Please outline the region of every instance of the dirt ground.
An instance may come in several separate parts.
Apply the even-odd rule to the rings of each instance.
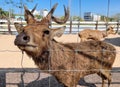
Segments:
[[[15,35],[0,35],[0,68],[21,68],[21,63],[22,61],[22,66],[24,66],[26,68],[36,68],[36,65],[35,67],[34,63],[31,58],[30,58],[25,54],[22,55],[22,53],[14,44]],[[115,61],[113,67],[120,67],[120,35],[111,35],[104,40],[111,44],[115,46],[117,50],[117,56]],[[78,42],[79,44],[80,40],[79,37],[75,34],[70,34],[68,35],[63,35],[63,36],[59,38],[55,38],[57,41],[65,43],[68,42]],[[22,60],[23,57],[23,62]]]
[[[34,63],[31,58],[30,58],[24,53],[23,55],[22,53],[14,44],[15,35],[0,35],[0,87],[25,87],[23,86],[30,87],[63,87],[60,83],[59,85],[53,76],[52,78],[49,74],[41,73],[40,74],[35,72],[34,73],[26,72],[23,76],[23,69],[21,69],[22,67],[27,68],[26,70],[30,68],[30,71],[32,71],[37,68],[34,64]],[[105,39],[103,40],[111,44],[116,48],[117,52],[116,60],[115,61],[113,65],[113,69],[114,67],[117,71],[112,73],[113,77],[113,79],[111,87],[119,87],[120,85],[120,71],[119,73],[120,67],[120,35],[111,35]],[[79,84],[81,84],[84,86],[76,86],[79,87],[100,87],[101,85],[101,80],[98,76],[94,75],[91,75],[86,77],[79,82]],[[59,38],[55,38],[57,41],[65,43],[68,42],[78,42],[79,44],[80,40],[79,37],[75,34],[66,34]],[[48,84],[49,82],[49,79],[51,79],[50,81],[52,81],[51,86]],[[85,80],[88,83],[84,83]]]

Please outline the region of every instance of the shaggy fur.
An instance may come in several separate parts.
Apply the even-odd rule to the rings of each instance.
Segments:
[[[109,70],[113,69],[112,68],[112,65],[114,62],[116,54],[115,52],[115,48],[112,46],[106,43],[99,41],[92,41],[84,42],[79,44],[77,43],[65,44],[61,44],[54,41],[51,41],[52,45],[49,45],[50,49],[51,50],[47,49],[47,50],[43,52],[43,54],[38,56],[38,57],[33,58],[33,59],[38,67],[43,70],[49,70],[50,68],[51,72],[50,73],[54,75],[59,81],[60,82],[64,83],[67,87],[72,87],[76,85],[80,79],[86,75],[87,75],[91,74],[96,73],[101,76],[102,79],[105,80],[111,81],[111,74]],[[29,53],[28,55],[30,55]],[[42,58],[42,62],[41,60]],[[50,67],[49,65],[50,63]],[[55,70],[57,71],[54,71]]]

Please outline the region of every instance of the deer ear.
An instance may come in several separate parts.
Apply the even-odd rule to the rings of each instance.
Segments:
[[[21,33],[23,31],[23,27],[22,29],[23,25],[18,23],[14,23],[16,29],[18,33]]]
[[[67,26],[64,26],[56,29],[52,29],[51,34],[50,38],[51,37],[52,40],[54,37],[61,37],[64,32],[64,31],[66,27]]]

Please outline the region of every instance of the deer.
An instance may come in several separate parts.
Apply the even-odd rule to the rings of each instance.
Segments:
[[[81,42],[89,40],[100,40],[106,37],[111,34],[115,35],[117,33],[114,31],[114,27],[113,26],[109,26],[106,30],[106,31],[95,30],[89,29],[84,29],[84,30],[79,32],[78,34],[79,38],[80,36]]]
[[[76,87],[76,84],[77,86],[79,80],[85,76],[92,74],[96,74],[95,73],[102,78],[102,87],[105,87],[105,83],[106,79],[108,82],[108,86],[110,86],[111,80],[112,79],[111,72],[110,72],[116,56],[116,49],[111,44],[101,41],[89,41],[78,43],[65,43],[59,42],[54,39],[54,37],[61,37],[64,33],[66,26],[59,27],[55,28],[50,27],[51,20],[54,21],[59,24],[63,24],[66,23],[69,17],[69,8],[67,8],[64,6],[65,15],[63,19],[58,18],[53,16],[53,14],[58,4],[57,2],[51,9],[47,15],[46,17],[42,18],[41,22],[34,19],[34,15],[25,7],[24,8],[27,20],[27,24],[26,26],[22,26],[22,25],[18,23],[14,23],[15,27],[20,29],[16,29],[19,30],[20,30],[14,41],[14,43],[20,50],[24,52],[31,58],[32,58],[36,66],[38,66],[39,69],[46,73],[48,73],[52,75],[56,78],[58,82],[62,83],[64,86],[65,87]]]

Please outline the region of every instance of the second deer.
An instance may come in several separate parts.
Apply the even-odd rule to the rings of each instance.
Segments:
[[[79,38],[80,36],[81,42],[86,41],[91,39],[92,40],[100,40],[106,37],[110,34],[116,34],[114,30],[114,27],[113,26],[109,26],[106,31],[94,30],[90,29],[86,29],[82,31],[81,30],[78,34]]]

